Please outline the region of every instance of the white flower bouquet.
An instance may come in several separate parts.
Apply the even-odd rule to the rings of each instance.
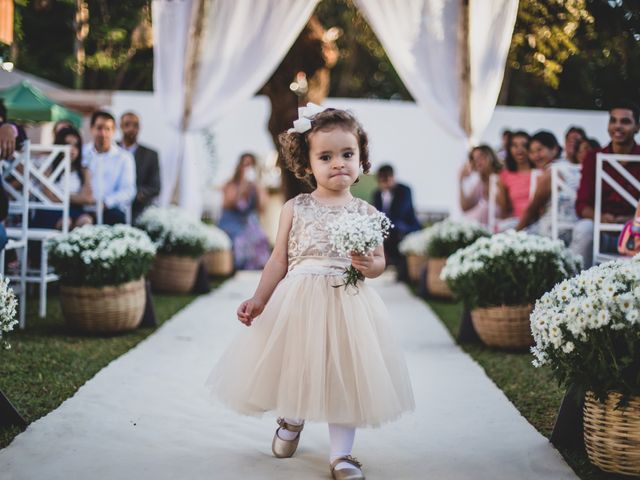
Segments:
[[[404,254],[410,253],[420,255],[426,255],[432,258],[447,258],[458,250],[472,244],[479,238],[483,237],[487,237],[491,234],[480,225],[468,222],[458,222],[447,219],[422,230],[408,235],[399,245],[400,252]]]
[[[212,225],[202,225],[203,229],[207,239],[205,247],[206,251],[216,251],[227,250],[231,249],[232,245],[231,239],[229,237],[224,231],[217,227]]]
[[[103,226],[91,226],[87,225],[50,240],[48,248],[51,263],[64,285],[100,287],[110,285],[118,285],[141,278],[147,273],[155,256],[156,247],[145,232],[127,225]]]
[[[185,256],[198,258],[206,251],[211,241],[201,221],[191,219],[183,210],[176,207],[161,208],[157,207],[152,207],[145,210],[136,222],[137,226],[147,232],[156,245],[159,254]]]
[[[2,337],[7,333],[13,330],[18,321],[16,318],[17,306],[17,300],[13,291],[9,286],[9,279],[4,278],[0,280],[0,345],[6,349],[10,349],[10,344]]]
[[[640,394],[640,257],[636,256],[633,260],[610,262],[594,267],[560,283],[538,300],[531,316],[531,328],[536,344],[532,349],[535,366],[549,365],[560,383],[566,385],[573,384],[585,391],[591,390],[601,402],[605,400],[608,391],[616,390],[624,396]]]
[[[388,236],[392,224],[386,215],[380,212],[365,215],[357,213],[349,213],[328,225],[330,243],[335,250],[342,255],[348,256],[351,252],[363,255],[370,253],[377,247],[383,244],[384,239]],[[358,280],[364,280],[364,275],[352,266],[345,268],[344,287],[356,286]]]
[[[559,282],[574,275],[579,268],[582,261],[565,248],[563,242],[522,232],[508,231],[508,232],[480,238],[471,245],[458,251],[450,256],[441,274],[441,278],[447,283],[456,296],[464,300],[469,308],[509,305],[524,305],[532,303]]]

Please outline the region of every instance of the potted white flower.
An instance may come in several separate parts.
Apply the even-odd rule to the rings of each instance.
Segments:
[[[407,264],[407,274],[410,281],[415,283],[419,281],[422,270],[427,265],[427,257],[426,253],[427,247],[426,241],[428,234],[427,229],[416,231],[408,234],[402,239],[398,245],[399,252],[405,256]]]
[[[640,258],[636,257],[631,261],[606,263],[592,268],[573,278],[563,281],[537,301],[531,317],[531,327],[536,344],[533,348],[535,366],[548,365],[561,384],[574,386],[586,393],[584,411],[584,438],[589,460],[603,470],[628,475],[640,475]]]
[[[562,242],[522,232],[509,231],[489,237],[484,237],[450,256],[442,272],[442,276],[456,296],[464,301],[471,311],[472,323],[482,341],[489,346],[510,349],[520,349],[530,346],[533,342],[530,329],[529,319],[533,302],[559,282],[574,275],[580,267],[580,260],[567,250]]]
[[[202,257],[207,248],[207,235],[200,221],[191,219],[183,210],[176,207],[161,208],[152,207],[145,210],[136,222],[137,226],[147,232],[157,247],[157,255],[149,275],[150,281],[153,289],[161,291],[184,293],[190,292],[195,284],[198,267]]]
[[[144,310],[146,299],[144,278],[153,262],[156,249],[150,238],[142,231],[126,225],[114,226],[85,226],[51,240],[48,247],[51,263],[60,278],[60,301],[65,320],[72,327],[83,331],[111,333],[135,329],[140,323]]]
[[[0,345],[5,349],[10,349],[10,344],[3,338],[5,334],[13,330],[18,321],[16,318],[17,304],[17,300],[13,291],[9,286],[9,279],[0,277]]]
[[[232,243],[229,237],[224,231],[217,227],[210,225],[203,226],[207,238],[206,251],[204,258],[205,266],[209,275],[214,276],[227,276],[232,274],[234,269],[232,247]]]
[[[444,298],[453,298],[453,295],[446,282],[439,278],[448,258],[457,251],[472,244],[479,238],[487,237],[491,234],[480,225],[468,222],[458,222],[447,219],[424,229],[424,237],[427,259],[427,273],[426,282],[427,292],[432,295]]]

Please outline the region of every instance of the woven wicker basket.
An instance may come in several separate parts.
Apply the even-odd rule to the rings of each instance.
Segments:
[[[409,278],[411,282],[416,283],[420,281],[421,274],[423,267],[427,264],[427,259],[425,256],[413,255],[406,255],[407,269],[407,273]]]
[[[211,251],[206,253],[203,259],[208,273],[211,276],[227,276],[232,274],[234,266],[233,263],[233,255],[231,250],[222,250],[218,251]]]
[[[115,333],[135,329],[141,322],[145,307],[146,295],[144,279],[141,279],[117,286],[95,287],[84,287],[60,286],[60,301],[66,323],[73,328],[87,332],[104,333]]]
[[[453,295],[446,282],[440,279],[440,274],[446,263],[447,259],[445,258],[429,258],[427,262],[427,272],[426,285],[428,294],[434,296],[448,299],[452,299]]]
[[[584,438],[589,460],[604,471],[628,475],[640,476],[640,397],[631,397],[628,406],[616,408],[621,395],[616,392],[610,392],[604,403],[599,402],[591,392],[587,392],[583,413],[584,417]]]
[[[200,260],[195,258],[183,256],[169,255],[157,255],[148,276],[153,290],[177,293],[188,293],[193,289],[196,279],[197,271]]]
[[[532,309],[532,305],[527,305],[507,306],[503,305],[498,307],[476,308],[471,311],[472,323],[482,341],[488,346],[506,349],[523,349],[533,345],[533,339],[530,327],[530,316]]]

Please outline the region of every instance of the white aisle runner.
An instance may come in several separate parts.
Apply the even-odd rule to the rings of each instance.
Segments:
[[[242,325],[233,319],[237,304],[253,292],[258,280],[257,274],[241,273],[208,296],[200,298],[138,346],[107,366],[55,411],[37,421],[0,453],[0,478],[33,480],[76,479],[104,480],[143,479],[209,480],[256,479],[329,479],[327,425],[308,423],[303,433],[297,455],[291,459],[275,459],[269,450],[276,421],[269,415],[261,419],[241,417],[209,401],[203,384],[218,355]],[[577,478],[544,437],[534,430],[468,356],[456,347],[441,324],[423,302],[413,297],[407,288],[386,278],[374,282],[389,308],[406,353],[416,397],[417,411],[381,428],[357,431],[354,454],[364,463],[367,479],[499,480],[554,479]]]

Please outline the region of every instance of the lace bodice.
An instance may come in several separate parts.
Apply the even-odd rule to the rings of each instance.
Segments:
[[[293,221],[288,240],[288,255],[289,271],[303,264],[311,264],[309,260],[326,258],[324,262],[326,266],[326,259],[332,259],[335,266],[341,269],[350,263],[348,257],[342,256],[331,247],[328,234],[327,225],[333,222],[346,212],[367,214],[370,207],[368,203],[355,197],[347,204],[343,206],[327,206],[322,204],[309,194],[300,194],[294,199]]]

